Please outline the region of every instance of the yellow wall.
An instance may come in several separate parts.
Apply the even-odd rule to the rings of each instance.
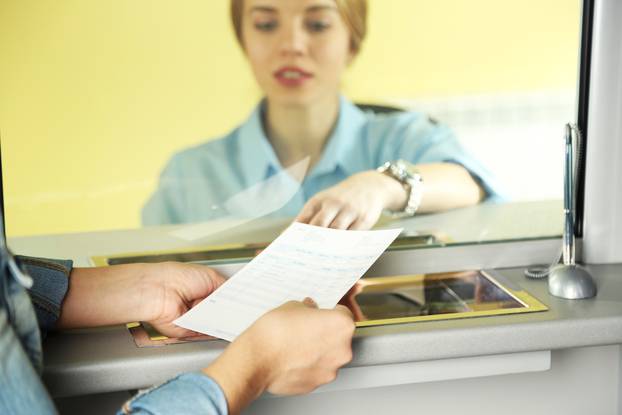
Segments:
[[[140,208],[154,187],[159,170],[174,151],[226,132],[244,119],[260,95],[232,35],[227,14],[227,0],[0,0],[0,131],[8,234],[12,236],[138,227]],[[577,0],[469,0],[370,0],[371,10],[369,36],[360,55],[347,75],[344,86],[346,94],[358,100],[379,101],[393,98],[443,96],[500,91],[574,88],[578,38],[579,6]]]

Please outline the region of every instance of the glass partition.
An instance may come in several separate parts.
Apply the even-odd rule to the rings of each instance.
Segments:
[[[366,36],[357,29],[357,1],[345,12],[332,0],[304,0],[296,11],[277,0],[246,1],[240,13],[240,45],[230,18],[229,2],[108,1],[104,2],[9,0],[0,4],[0,48],[3,63],[0,67],[0,123],[6,228],[9,238],[129,230],[163,236],[162,249],[230,243],[261,244],[267,242],[303,210],[314,196],[387,162],[402,159],[425,179],[422,207],[412,218],[384,214],[371,222],[377,227],[405,227],[404,238],[419,238],[422,246],[555,236],[562,233],[563,124],[576,119],[576,92],[581,9],[579,2],[491,1],[368,0]],[[365,210],[397,207],[382,203],[384,187],[376,192],[371,180],[366,182]],[[446,168],[453,180],[439,181],[428,169],[431,164]],[[276,52],[277,60],[261,55]]]

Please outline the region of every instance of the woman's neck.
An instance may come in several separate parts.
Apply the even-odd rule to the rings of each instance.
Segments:
[[[339,111],[339,99],[337,95],[325,100],[319,101],[311,105],[296,107],[274,104],[268,100],[264,122],[267,135],[282,166],[287,167],[309,156],[309,170],[320,159],[324,146],[336,123]]]

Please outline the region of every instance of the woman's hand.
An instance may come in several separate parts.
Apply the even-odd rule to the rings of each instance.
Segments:
[[[402,210],[407,201],[407,191],[398,181],[384,174],[373,170],[354,174],[340,183],[313,196],[305,205],[295,220],[300,222],[318,226],[339,229],[353,229],[364,230],[369,229],[376,223],[384,209]]]
[[[340,183],[313,196],[305,205],[295,220],[308,224],[339,229],[370,229],[377,221],[383,210],[401,211],[405,208],[409,194],[398,180],[374,170],[370,170],[353,175]],[[417,212],[425,213],[442,211],[477,204],[486,197],[485,191],[464,167],[454,163],[442,162],[438,163],[417,164],[416,168],[424,181],[424,193]]]
[[[181,337],[194,334],[194,332],[175,326],[172,322],[212,292],[225,281],[224,277],[208,267],[196,264],[167,262],[154,264],[134,264],[95,268],[76,268],[71,271],[69,289],[62,306],[58,327],[65,328],[91,327],[126,323],[134,321],[147,321],[163,334],[172,337]]]

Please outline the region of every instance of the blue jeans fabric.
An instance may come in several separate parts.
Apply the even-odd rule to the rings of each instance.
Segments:
[[[42,367],[42,361],[40,333],[34,311],[26,291],[11,274],[8,269],[9,256],[6,251],[1,253],[0,268],[0,414],[56,414],[55,410],[51,400],[39,377]]]
[[[37,320],[39,327],[44,333],[54,328],[60,315],[61,305],[67,292],[69,284],[69,277],[73,264],[71,260],[56,260],[36,258],[24,256],[16,256],[16,259],[27,274],[31,276],[34,284],[28,291],[31,300],[33,304]]]
[[[140,415],[152,415],[163,414],[178,415],[194,414],[217,415],[226,415],[228,411],[227,403],[224,395],[218,384],[207,376],[197,373],[187,373],[176,377],[160,385],[142,392],[126,403],[117,415],[135,414]]]

